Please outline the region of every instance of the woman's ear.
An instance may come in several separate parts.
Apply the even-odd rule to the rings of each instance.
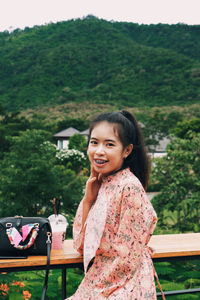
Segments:
[[[133,150],[133,144],[129,144],[125,149],[124,154],[124,158],[126,158],[130,155]]]

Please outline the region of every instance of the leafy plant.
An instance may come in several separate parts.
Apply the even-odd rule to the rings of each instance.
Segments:
[[[76,180],[79,185],[76,190],[76,195],[80,200],[83,188],[83,180],[81,180],[81,174],[77,177],[75,170],[73,166],[69,169],[65,166],[58,163],[56,156],[56,146],[48,142],[49,133],[39,130],[28,130],[21,133],[19,136],[12,139],[12,145],[9,152],[5,155],[4,159],[0,163],[1,167],[0,184],[0,202],[5,204],[1,205],[0,213],[2,216],[7,215],[18,215],[20,214],[28,216],[39,215],[47,215],[51,214],[50,200],[56,197],[60,197],[64,203],[63,207],[69,211],[76,206],[73,199],[74,195],[69,191],[70,183]],[[81,168],[82,161],[78,161],[79,168]]]
[[[199,217],[199,204],[200,192],[199,188],[200,184],[199,177],[200,179],[200,171],[199,167],[200,163],[200,153],[199,151],[200,137],[199,133],[190,132],[189,139],[174,138],[167,150],[167,156],[157,160],[153,169],[153,175],[154,181],[159,182],[161,185],[160,194],[153,198],[153,202],[159,216],[159,225],[164,228],[178,229],[180,232],[191,231],[198,232],[200,228]],[[169,222],[166,211],[173,213],[173,222]]]

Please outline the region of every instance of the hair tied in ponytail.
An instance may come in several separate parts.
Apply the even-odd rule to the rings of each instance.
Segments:
[[[123,110],[119,112],[126,118],[129,119],[128,116],[129,116],[129,112],[125,111],[127,110]]]

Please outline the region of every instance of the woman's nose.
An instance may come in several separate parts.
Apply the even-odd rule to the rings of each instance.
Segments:
[[[97,148],[96,149],[96,153],[99,154],[104,154],[105,153],[104,149],[105,150],[103,146],[104,145],[99,144]]]

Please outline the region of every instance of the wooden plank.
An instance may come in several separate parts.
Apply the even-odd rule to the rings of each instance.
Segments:
[[[152,236],[152,237],[148,245],[154,249],[155,251],[152,257],[154,258],[163,257],[187,256],[200,255],[200,233],[188,233],[184,234],[172,234],[158,235]]]
[[[188,233],[184,234],[177,234],[157,235],[153,235],[148,245],[153,248],[155,252],[152,257],[155,258],[159,258],[181,256],[185,256],[200,255],[200,233]],[[51,255],[51,265],[62,265],[74,263],[82,263],[83,258],[77,251],[73,249],[73,240],[66,240],[64,246],[64,250],[52,250]],[[0,269],[10,267],[10,268],[17,267],[42,266],[46,265],[46,256],[30,256],[26,259],[0,259]]]

